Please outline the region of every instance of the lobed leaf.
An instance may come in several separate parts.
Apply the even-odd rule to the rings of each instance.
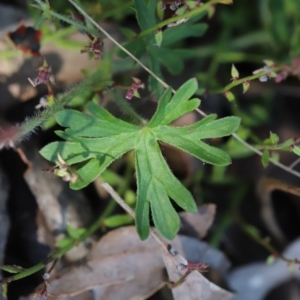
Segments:
[[[184,67],[184,62],[182,58],[177,54],[170,49],[164,48],[159,48],[155,45],[156,46],[148,47],[148,51],[152,53],[152,54],[161,65],[165,66],[169,73],[173,75],[175,75],[179,74],[183,71]]]
[[[59,124],[68,128],[63,132],[59,130],[55,133],[66,141],[63,142],[55,142],[46,146],[40,151],[41,155],[52,162],[57,163],[59,154],[78,176],[77,181],[69,183],[72,189],[81,189],[97,178],[111,163],[125,153],[131,150],[135,151],[137,190],[136,217],[136,225],[139,236],[143,240],[148,237],[150,228],[150,208],[154,224],[161,235],[168,239],[173,239],[179,229],[180,221],[179,217],[171,202],[171,199],[184,210],[190,212],[196,212],[197,208],[191,194],[173,174],[162,155],[159,145],[159,141],[173,145],[205,162],[222,166],[230,163],[230,156],[224,151],[204,143],[201,139],[227,136],[236,130],[240,122],[239,118],[231,117],[216,120],[216,115],[209,116],[189,126],[179,127],[168,126],[168,124],[182,115],[196,108],[200,101],[196,99],[190,99],[197,90],[198,86],[196,79],[191,79],[181,86],[173,97],[170,88],[165,91],[160,100],[155,114],[145,127],[136,126],[116,118],[104,109],[92,102],[87,105],[91,115],[68,109],[55,114]]]
[[[164,31],[164,38],[162,44],[162,46],[166,46],[178,41],[182,41],[184,39],[190,37],[199,37],[203,35],[206,31],[208,29],[208,25],[203,23],[197,24],[194,23],[200,18],[192,18],[192,19],[181,25],[169,28]]]
[[[158,134],[158,138],[163,141],[176,147],[192,155],[206,163],[209,163],[215,165],[224,166],[230,164],[231,162],[230,156],[224,151],[215,147],[213,147],[199,140],[189,138],[178,135],[175,136],[163,134]]]
[[[136,148],[136,159],[137,179],[138,191],[137,195],[136,222],[138,233],[142,239],[146,239],[149,234],[149,203],[151,203],[151,209],[154,223],[160,233],[168,239],[172,239],[179,230],[179,218],[176,212],[170,202],[169,196],[179,205],[188,211],[195,212],[197,209],[192,196],[190,193],[171,172],[162,155],[160,149],[153,133],[149,130],[145,129],[140,136]]]
[[[104,137],[108,136],[117,135],[120,133],[120,127],[122,127],[122,131],[129,132],[135,132],[139,130],[139,127],[121,120],[112,116],[109,112],[92,102],[91,101],[88,105],[89,110],[94,114],[94,116],[88,115],[74,110],[68,109],[63,110],[56,114],[56,119],[59,125],[70,128],[65,131],[70,135],[73,135],[87,137]]]
[[[152,26],[156,24],[155,12],[156,6],[156,0],[134,0],[134,5],[136,9],[137,14],[136,15],[141,30],[145,30]]]
[[[165,110],[165,116],[164,121],[160,124],[165,125],[170,123],[184,114],[195,109],[196,108],[200,105],[200,100],[197,99],[189,100],[192,95],[194,95],[198,88],[198,84],[196,79],[192,78],[182,85],[177,91],[173,97],[168,104]]]

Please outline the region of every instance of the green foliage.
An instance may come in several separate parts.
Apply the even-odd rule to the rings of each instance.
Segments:
[[[165,30],[159,32],[159,40],[157,40],[157,34],[153,33],[142,38],[127,42],[124,46],[128,50],[138,58],[140,58],[146,54],[148,58],[150,68],[155,74],[161,78],[163,78],[161,70],[162,66],[166,68],[171,75],[178,75],[184,70],[184,57],[177,51],[175,43],[179,42],[188,37],[200,37],[204,34],[208,27],[206,24],[198,23],[199,19],[203,18],[204,14],[201,14],[192,18],[185,23],[177,27],[168,28]],[[146,30],[157,24],[156,11],[156,0],[152,0],[148,1],[144,0],[135,0],[134,2],[137,20],[142,31]],[[149,89],[152,91],[156,91],[160,90],[160,85],[156,80],[151,77],[149,79]],[[128,55],[122,51],[118,51],[121,58],[125,58]]]
[[[201,102],[197,99],[191,99],[198,87],[196,80],[192,79],[181,86],[175,95],[171,98],[171,89],[166,90],[161,98],[156,112],[148,124],[142,127],[131,124],[116,118],[107,111],[92,102],[88,103],[88,108],[92,115],[88,115],[77,111],[66,109],[56,114],[56,120],[62,126],[68,128],[63,132],[58,130],[57,134],[67,142],[55,142],[48,145],[41,150],[41,155],[52,162],[57,162],[59,154],[65,162],[77,169],[78,181],[69,184],[74,189],[80,189],[86,186],[102,173],[111,163],[128,151],[135,151],[137,187],[136,224],[139,235],[143,239],[148,238],[150,223],[150,208],[152,213],[152,219],[159,232],[168,239],[172,239],[179,229],[180,221],[177,213],[170,202],[170,198],[183,209],[190,212],[196,212],[197,208],[191,194],[172,173],[161,153],[159,143],[164,142],[172,145],[196,157],[204,162],[222,166],[227,165],[231,162],[229,155],[222,150],[211,146],[202,141],[203,139],[221,137],[229,135],[237,129],[240,121],[238,117],[229,117],[217,120],[215,115],[209,116],[189,126],[181,127],[175,127],[168,125],[180,116],[197,108]]]
[[[20,266],[14,265],[0,265],[0,269],[9,273],[13,273],[15,274],[20,272],[24,270],[24,268]]]
[[[104,226],[110,228],[114,228],[130,224],[134,221],[132,217],[126,214],[118,214],[120,215],[116,215],[106,218],[103,222]]]

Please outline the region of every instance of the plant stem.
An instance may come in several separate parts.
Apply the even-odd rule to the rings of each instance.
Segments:
[[[176,21],[181,20],[186,18],[190,18],[194,16],[198,15],[203,12],[207,10],[210,6],[219,2],[218,0],[211,0],[204,4],[203,4],[199,7],[192,10],[181,15],[176,16],[165,20],[143,31],[139,34],[137,35],[136,39],[142,38],[143,37],[151,33],[156,31],[156,30]]]
[[[82,82],[74,88],[69,92],[58,98],[54,101],[53,105],[49,106],[45,109],[43,111],[39,112],[34,116],[28,119],[23,123],[19,126],[15,128],[15,133],[9,138],[13,143],[18,142],[23,138],[34,132],[37,127],[41,127],[47,120],[52,117],[58,112],[62,110],[73,98],[79,94],[84,90],[85,90],[98,81],[101,75],[99,71],[98,73],[93,74],[90,78]]]
[[[167,84],[162,80],[153,72],[147,67],[129,51],[125,48],[118,42],[105,30],[96,22],[79,6],[72,0],[68,0],[78,11],[92,23],[95,27],[107,37],[117,46],[122,50],[130,57],[135,61],[159,82],[163,87],[167,88],[170,86]],[[175,90],[172,91],[175,93]],[[39,1],[41,0],[37,0],[35,1]]]
[[[104,219],[111,214],[115,207],[115,201],[110,201],[104,211],[98,219],[92,224],[90,228],[86,231],[75,241],[70,242],[69,244],[64,247],[59,249],[49,256],[43,261],[36,265],[30,268],[24,270],[12,276],[0,280],[0,284],[9,283],[29,276],[43,269],[47,265],[52,262],[56,260],[62,256],[74,247],[77,243],[85,240],[89,236],[99,229]]]
[[[270,238],[267,237],[263,238],[258,235],[254,234],[251,233],[248,229],[250,225],[243,221],[240,221],[240,226],[243,231],[256,242],[261,245],[273,255],[277,258],[288,263],[289,264],[299,264],[300,266],[300,261],[297,259],[290,259],[284,256],[279,252],[271,245]]]
[[[122,109],[131,117],[139,123],[143,125],[147,124],[146,120],[141,117],[130,105],[126,100],[117,93],[114,93],[114,99],[118,106]]]
[[[262,76],[266,75],[270,73],[270,71],[264,71],[245,77],[234,81],[224,87],[220,89],[210,91],[210,93],[214,93],[215,94],[219,93],[223,93],[230,90],[235,87],[244,83],[247,81],[250,81],[258,78]],[[277,67],[272,69],[272,72],[276,72],[282,69],[282,67]]]
[[[92,28],[90,28],[81,24],[82,23],[77,22],[72,19],[58,13],[52,10],[49,11],[49,12],[51,16],[52,16],[73,26],[79,29],[87,32],[93,35],[98,35],[98,31]],[[33,0],[40,5],[40,9],[43,11],[47,10],[47,5],[41,0]]]
[[[71,0],[68,0],[74,7],[92,23],[107,37],[116,45],[126,53],[130,57],[135,61],[147,72],[157,80],[163,87],[167,88],[171,87],[161,79],[148,68],[137,58],[129,51],[125,48],[119,43],[107,32],[87,14],[84,10]],[[257,149],[239,137],[237,134],[233,133],[232,136],[249,149],[258,155],[262,156],[262,152]],[[275,165],[292,174],[300,178],[300,173],[270,158],[269,161]],[[226,88],[230,87],[231,88],[235,86],[244,82],[244,81],[238,83],[234,82],[228,85],[224,88],[222,90],[226,91]],[[208,115],[200,109],[198,108],[195,110],[204,117]],[[256,78],[265,74],[265,72],[261,72],[263,73],[255,74]],[[218,2],[219,1],[212,1],[207,3],[213,4]],[[176,90],[172,89],[172,93],[176,93]],[[277,71],[275,69],[271,71]],[[41,0],[34,0],[39,1]]]

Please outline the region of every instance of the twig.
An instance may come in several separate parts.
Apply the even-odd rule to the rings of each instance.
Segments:
[[[132,209],[132,208],[127,205],[127,204],[118,194],[108,183],[104,182],[103,184],[102,182],[102,186],[111,196],[130,216],[135,219],[135,213]],[[167,254],[170,254],[168,250],[168,243],[161,237],[158,234],[154,228],[153,229],[152,227],[150,232],[153,237],[159,244],[162,248]]]
[[[300,158],[298,158],[288,167],[291,169],[293,169],[296,165],[300,163]]]
[[[250,225],[243,221],[241,221],[239,222],[242,230],[250,237],[259,244],[261,245],[273,255],[274,257],[282,260],[289,264],[295,264],[300,265],[300,261],[297,259],[290,259],[284,256],[274,248],[271,244],[270,238],[267,237],[263,238],[260,236],[256,234],[253,234],[251,230],[250,232],[248,229]]]
[[[269,70],[265,71],[262,71],[256,74],[251,75],[246,77],[241,78],[232,82],[224,87],[220,89],[216,90],[208,91],[211,93],[215,93],[213,94],[219,93],[223,93],[232,89],[232,88],[242,84],[248,81],[249,81],[260,78],[262,76],[267,75],[271,72]],[[276,72],[282,70],[283,67],[275,67],[277,68],[272,68],[272,72]]]
[[[67,0],[85,17],[101,32],[107,37],[117,46],[135,61],[143,68],[152,76],[163,86],[166,88],[170,87],[169,86],[153,72],[147,67],[129,51],[125,48],[118,42],[105,30],[95,21],[78,5],[72,0]]]

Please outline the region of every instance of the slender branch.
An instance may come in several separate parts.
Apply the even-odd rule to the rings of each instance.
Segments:
[[[104,182],[103,184],[102,182],[102,187],[106,190],[117,203],[134,219],[135,219],[135,213],[119,195],[108,183]],[[168,245],[166,241],[160,236],[159,236],[154,228],[152,228],[151,227],[150,232],[154,239],[155,239],[165,252],[169,254],[168,249]]]
[[[251,238],[255,241],[262,246],[273,255],[274,255],[274,257],[286,262],[289,264],[296,264],[300,265],[300,261],[297,259],[290,259],[286,257],[276,250],[276,248],[272,245],[271,244],[270,238],[267,237],[263,238],[257,234],[254,234],[250,231],[248,229],[250,225],[243,221],[240,221],[240,225],[242,230]]]
[[[279,167],[285,171],[294,175],[300,178],[300,173],[290,168],[290,167],[283,164],[271,158],[268,160],[273,164]],[[262,156],[263,152],[257,149],[253,146],[245,141],[241,138],[235,133],[233,133],[232,136],[241,143],[249,149],[256,153],[257,154],[261,156]]]
[[[72,0],[68,0],[74,7],[92,23],[108,38],[116,45],[135,61],[146,71],[155,78],[158,82],[162,84],[162,86],[166,88],[170,87],[169,85],[157,76],[129,51],[125,48],[119,43],[106,31],[96,22],[79,6]],[[278,162],[273,159],[269,159],[270,162],[288,172],[300,178],[300,173]],[[250,144],[240,138],[237,134],[233,133],[232,136],[248,148],[257,154],[262,156],[262,152],[257,149]],[[208,115],[199,108],[195,110],[203,116],[207,116]],[[232,82],[229,86],[234,85],[232,87],[241,83]],[[263,75],[259,73],[254,75],[259,77]],[[217,0],[210,2],[210,4],[217,3]],[[176,94],[176,90],[172,89],[172,92]]]
[[[114,93],[114,99],[115,101],[121,109],[123,109],[128,115],[141,124],[144,125],[148,122],[143,118],[133,109],[129,103],[125,98],[120,96],[118,93]]]
[[[48,8],[46,3],[41,0],[33,0],[39,5],[41,10],[43,11],[47,11],[51,16],[56,18],[69,24],[81,30],[86,31],[93,35],[97,35],[98,33],[99,32],[92,28],[90,28],[78,22],[74,21],[74,20],[56,12],[50,9],[50,11]]]
[[[85,17],[101,32],[107,37],[117,46],[136,62],[151,75],[164,87],[167,88],[170,86],[167,84],[161,79],[153,72],[147,67],[129,51],[118,42],[105,30],[95,21],[78,5],[72,0],[67,0]]]
[[[222,88],[221,89],[209,91],[211,93],[223,93],[232,89],[232,88],[242,84],[246,82],[247,81],[249,81],[260,78],[262,76],[267,75],[271,72],[269,71],[261,71],[261,72],[242,78],[238,80],[236,80]],[[274,68],[270,71],[275,72],[276,72],[282,69],[282,67],[276,67],[278,68]]]
[[[49,118],[53,116],[58,112],[62,110],[72,99],[86,89],[99,80],[100,72],[96,72],[98,73],[93,74],[90,78],[82,82],[67,93],[62,96],[58,98],[54,101],[53,105],[49,106],[41,112],[37,112],[34,116],[29,118],[22,124],[15,128],[13,135],[9,138],[9,142],[12,142],[12,144],[21,140],[25,137],[34,132],[36,128],[41,127]]]

